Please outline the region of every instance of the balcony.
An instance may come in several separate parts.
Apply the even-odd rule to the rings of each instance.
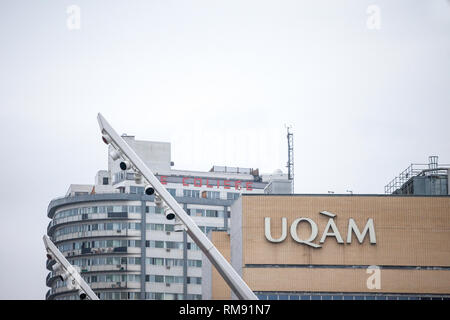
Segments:
[[[52,267],[55,262],[54,260],[47,260],[46,262],[46,266],[47,270],[52,271],[53,271]]]
[[[58,275],[53,272],[51,272],[47,275],[46,280],[46,285],[49,287],[51,287],[54,281],[57,281],[55,280],[60,279],[60,275],[58,273]]]

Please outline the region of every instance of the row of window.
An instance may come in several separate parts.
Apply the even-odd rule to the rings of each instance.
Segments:
[[[146,282],[163,283],[182,283],[184,282],[184,278],[183,276],[179,276],[159,275],[146,275],[145,278]],[[201,284],[201,277],[187,277],[187,284]]]
[[[57,224],[59,220],[64,218],[71,217],[79,215],[87,215],[85,219],[96,218],[92,215],[98,214],[113,213],[135,213],[142,214],[142,206],[128,206],[124,205],[122,206],[102,206],[86,207],[69,209],[60,211],[56,213],[52,222],[52,226],[53,225]],[[187,213],[192,216],[213,217],[224,217],[224,210],[197,209],[187,209]],[[162,208],[158,208],[153,206],[146,206],[145,209],[146,213],[155,214],[162,214],[163,212]],[[226,214],[229,216],[229,213]]]
[[[82,276],[87,283],[108,282],[140,282],[141,278],[142,277],[138,274],[100,274],[96,275],[82,275]]]
[[[107,248],[130,247],[141,247],[141,240],[95,240],[93,241],[71,242],[58,245],[58,249],[62,252],[67,252],[67,251],[84,249],[93,248]],[[154,248],[177,249],[183,249],[183,242],[169,241],[150,240],[146,240],[145,245],[148,248]],[[195,243],[189,242],[187,244],[187,250],[199,250],[199,247]]]
[[[140,297],[140,292],[102,292],[96,293],[100,300],[139,300],[141,296]],[[183,300],[183,294],[169,293],[162,293],[148,292],[145,294],[145,298],[151,300]],[[55,298],[58,300],[79,300],[79,295],[67,295],[60,297]],[[201,300],[202,296],[193,294],[188,294],[186,297],[187,300]]]
[[[101,223],[89,224],[73,225],[64,227],[55,231],[54,236],[59,236],[68,234],[72,233],[92,231],[118,230],[124,230],[128,229],[133,230],[141,230],[141,223],[129,222],[114,223]]]
[[[141,247],[141,240],[97,240],[95,241],[73,242],[58,245],[58,249],[62,252],[67,252],[67,251],[84,249],[91,248],[107,248],[130,247]]]
[[[143,195],[145,190],[145,188],[144,187],[134,186],[130,186],[130,194],[136,194]],[[176,197],[176,189],[169,188],[165,189],[174,197]]]
[[[97,275],[82,275],[82,277],[88,284],[92,283],[103,282],[107,282],[105,283],[112,282],[116,283],[119,282],[140,282],[140,274],[99,274]],[[67,286],[67,280],[63,281],[58,279],[53,283],[53,288],[59,288]]]
[[[146,243],[146,247],[151,248],[156,248],[175,249],[183,249],[183,242],[168,241],[154,240],[147,240]],[[189,242],[187,244],[187,250],[198,250],[200,249],[195,243]]]
[[[224,212],[223,210],[219,210],[199,209],[192,209],[188,208],[186,211],[188,215],[198,217],[219,217],[223,218],[224,216]]]
[[[110,212],[126,212],[141,213],[141,206],[114,205],[108,206],[100,206],[84,207],[62,210],[55,214],[54,219],[64,218],[67,217],[85,214],[107,213]]]
[[[150,292],[146,292],[145,297],[146,299],[151,300],[181,300],[185,299],[183,294],[171,293],[166,293]],[[186,300],[200,300],[202,299],[202,295],[192,294],[187,294],[186,296]]]
[[[97,293],[97,297],[98,296],[100,300],[139,300],[141,297],[140,292],[101,292]],[[79,299],[75,294],[74,296],[74,300],[78,300]]]
[[[141,257],[130,257],[110,256],[107,257],[98,257],[88,258],[70,259],[69,262],[73,265],[78,266],[81,268],[89,266],[106,265],[141,265]],[[164,266],[177,267],[182,267],[184,263],[184,259],[154,257],[146,258],[146,265]],[[188,267],[202,267],[202,260],[194,260],[188,259],[187,264]]]
[[[141,265],[141,257],[128,257],[110,256],[107,257],[96,257],[90,258],[72,259],[68,261],[72,264],[81,267],[89,266],[104,265],[127,265],[125,264],[132,265]]]
[[[174,224],[165,224],[149,223],[151,224],[147,224],[147,230],[158,231],[174,231]],[[207,226],[199,226],[199,228],[203,233],[208,234],[208,232],[217,230],[218,228],[219,227]]]
[[[141,223],[129,222],[123,222],[121,223],[99,223],[91,224],[73,225],[64,227],[55,231],[54,236],[56,237],[64,235],[73,233],[94,231],[127,230],[141,230]],[[174,224],[169,224],[147,223],[146,228],[147,230],[173,232],[174,230]],[[206,233],[213,231],[217,229],[217,227],[205,226],[199,226],[202,232]]]
[[[150,265],[162,266],[181,267],[182,267],[184,263],[184,259],[168,258],[151,257],[146,259],[146,263]],[[187,266],[190,267],[196,267],[201,268],[202,266],[202,260],[194,260],[188,259],[187,262]]]
[[[261,300],[450,300],[450,297],[430,297],[414,295],[363,295],[341,294],[337,295],[325,294],[311,294],[313,295],[305,294],[257,294],[257,297]]]
[[[82,275],[82,277],[88,284],[97,283],[107,283],[112,282],[116,283],[123,282],[140,282],[141,278],[140,274],[98,274],[94,275]],[[145,275],[145,282],[162,283],[168,283],[172,284],[184,282],[184,276],[158,275]],[[194,284],[201,285],[201,277],[187,277],[187,284]],[[64,287],[67,285],[66,281],[62,281],[59,279],[54,282],[54,288]]]
[[[183,189],[183,197],[196,198],[216,199],[220,199],[220,192],[218,191],[204,191],[188,189]],[[241,193],[233,192],[227,192],[227,200],[235,200],[239,198],[240,194]],[[175,189],[171,189],[174,191],[170,193],[173,195],[171,196],[175,196]]]

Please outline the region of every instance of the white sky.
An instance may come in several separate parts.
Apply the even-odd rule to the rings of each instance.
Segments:
[[[41,299],[45,297],[45,251],[41,238],[47,227],[46,207],[51,199],[65,194],[70,183],[93,183],[95,172],[107,167],[106,148],[100,139],[96,116],[100,111],[119,133],[133,134],[139,139],[172,142],[172,156],[176,169],[209,170],[213,164],[259,168],[266,173],[279,168],[286,171],[287,147],[284,124],[292,124],[295,141],[295,192],[300,193],[345,193],[347,189],[357,193],[383,193],[383,186],[412,162],[426,163],[429,155],[439,155],[440,163],[450,163],[449,132],[450,114],[450,6],[447,0],[347,1],[324,0],[306,1],[90,1],[2,1],[0,5],[0,148],[2,156],[1,216],[3,224],[0,249],[0,299]],[[67,6],[77,4],[81,10],[81,30],[67,29]],[[381,14],[380,30],[367,28],[368,5],[377,5]]]

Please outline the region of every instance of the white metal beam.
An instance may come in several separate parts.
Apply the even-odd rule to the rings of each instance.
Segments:
[[[253,292],[230,264],[222,255],[203,232],[199,228],[190,216],[184,210],[154,175],[148,167],[129,145],[116,132],[99,112],[98,120],[102,134],[106,134],[112,139],[111,144],[121,152],[123,157],[131,163],[135,169],[139,171],[146,180],[152,185],[156,192],[163,200],[174,212],[181,222],[186,226],[188,234],[199,247],[215,267],[239,299],[252,300],[259,300]]]
[[[52,257],[56,262],[61,264],[62,268],[70,274],[70,280],[74,280],[86,294],[91,300],[99,300],[98,296],[94,293],[90,287],[81,276],[78,272],[67,260],[50,239],[47,235],[43,235],[43,239],[46,249],[51,253]]]

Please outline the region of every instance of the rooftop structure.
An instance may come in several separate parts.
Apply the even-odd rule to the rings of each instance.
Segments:
[[[450,164],[438,164],[438,156],[429,156],[429,160],[428,164],[419,164],[413,163],[385,186],[385,194],[403,194],[426,195],[449,195],[449,180]]]

